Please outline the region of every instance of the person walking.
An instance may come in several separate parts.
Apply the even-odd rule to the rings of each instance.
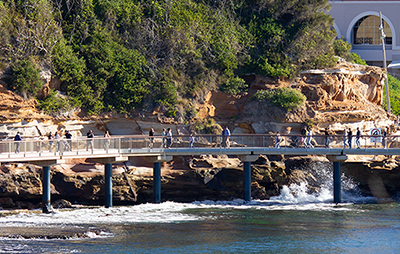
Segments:
[[[21,135],[20,137],[20,132],[17,132],[17,133],[14,138],[15,144],[15,153],[19,153],[20,143],[22,140]]]
[[[90,146],[90,148],[93,152],[93,141],[94,135],[92,130],[89,130],[88,134],[87,132],[87,145],[86,150],[87,152],[89,148]]]
[[[356,136],[356,142],[355,140],[357,148],[358,149],[362,148],[361,147],[360,141],[361,137],[361,132],[359,128],[360,127],[357,127]]]
[[[155,133],[153,128],[152,127],[149,131],[149,135],[150,139],[149,147],[150,149],[153,148],[154,142],[154,137],[153,139],[154,133]]]
[[[51,132],[50,132],[48,136],[49,144],[49,152],[51,152],[54,142],[53,141],[54,138]]]
[[[382,144],[383,148],[385,148],[386,150],[387,146],[387,135],[386,128],[383,128],[382,133]]]
[[[167,141],[166,139],[167,145],[168,150],[172,145],[172,132],[171,128],[168,128],[167,130],[166,137]]]
[[[345,128],[343,131],[343,147],[346,148],[348,144],[347,143],[347,132]]]
[[[349,128],[347,133],[348,143],[349,149],[353,148],[352,147],[352,140],[353,136],[351,128]]]
[[[104,136],[104,140],[103,147],[105,151],[106,149],[106,152],[109,148],[110,144],[110,138],[109,140],[110,136],[108,129],[107,132],[106,130]]]
[[[230,147],[229,138],[231,134],[229,129],[228,126],[225,126],[224,130],[222,132],[222,138],[223,138],[222,142],[222,146],[226,148],[229,148]]]
[[[307,138],[306,140],[307,133],[307,129],[305,125],[304,127],[301,131],[301,141],[299,142],[303,143],[304,147],[307,148],[307,140],[306,142]]]
[[[167,133],[165,128],[163,128],[162,132],[161,136],[162,134],[162,143],[161,148],[165,148],[166,146],[166,137]]]
[[[60,151],[61,147],[60,149],[60,140],[61,138],[58,132],[59,131],[56,131],[54,136],[55,142],[55,149],[56,151]]]
[[[190,134],[189,140],[190,144],[190,148],[195,148],[194,143],[194,138],[193,134]]]
[[[278,130],[275,140],[275,148],[279,149],[281,148],[280,144],[282,140],[281,136],[279,131]]]
[[[64,133],[66,139],[67,139],[65,144],[66,146],[66,150],[68,151],[72,151],[72,135],[67,129],[65,133],[65,135]]]
[[[314,146],[312,144],[312,133],[313,135],[312,130],[313,129],[309,128],[307,134],[307,146],[310,148],[314,148]]]
[[[328,127],[326,127],[324,131],[325,137],[325,148],[329,148],[330,140],[330,132]]]

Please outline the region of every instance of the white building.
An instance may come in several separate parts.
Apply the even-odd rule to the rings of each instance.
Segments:
[[[352,45],[352,52],[356,53],[370,65],[383,66],[383,51],[381,37],[381,31],[379,30],[380,22],[380,11],[384,22],[384,33],[386,34],[385,43],[386,58],[389,70],[392,73],[399,71],[400,65],[400,1],[380,0],[365,1],[355,0],[335,0],[329,2],[332,7],[329,13],[335,20],[334,27],[337,33],[338,38],[342,38]]]

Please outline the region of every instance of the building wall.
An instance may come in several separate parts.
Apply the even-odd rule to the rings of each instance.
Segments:
[[[345,1],[328,1],[332,7],[329,13],[334,19],[335,23],[334,27],[339,38],[342,37],[350,43],[352,43],[351,32],[356,22],[364,16],[374,15],[379,17],[379,13],[381,10],[383,19],[388,23],[391,29],[393,38],[392,45],[385,46],[387,61],[389,64],[391,61],[400,60],[400,1],[368,1],[349,0]],[[381,45],[353,45],[352,52],[359,54],[362,58],[371,63],[383,63],[383,53]]]

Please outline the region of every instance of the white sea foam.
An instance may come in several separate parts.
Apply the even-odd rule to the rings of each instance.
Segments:
[[[56,210],[53,212],[48,214],[28,212],[22,212],[17,214],[4,217],[0,217],[0,225],[7,226],[19,226],[23,227],[34,226],[45,226],[74,225],[76,226],[90,224],[114,224],[137,223],[141,222],[156,223],[160,222],[162,223],[199,220],[196,216],[180,212],[188,208],[195,208],[197,205],[189,204],[185,204],[169,202],[158,204],[144,204],[133,206],[103,208],[88,208],[70,209]]]
[[[165,202],[160,204],[143,204],[132,206],[104,208],[105,207],[81,207],[73,209],[66,209],[56,210],[52,213],[48,214],[43,214],[39,212],[23,212],[13,215],[0,217],[0,226],[27,227],[31,226],[58,227],[65,225],[69,227],[82,227],[89,224],[121,224],[144,223],[169,223],[189,221],[195,221],[207,219],[214,219],[215,213],[201,213],[202,209],[252,209],[275,210],[326,210],[351,209],[350,205],[354,203],[370,203],[374,201],[372,197],[362,197],[357,194],[357,186],[349,179],[342,176],[342,204],[338,205],[333,204],[333,193],[332,174],[331,169],[322,167],[319,163],[309,167],[319,181],[320,189],[316,192],[309,193],[306,182],[299,185],[293,184],[282,188],[279,196],[273,197],[269,200],[253,200],[247,203],[242,199],[237,199],[229,201],[201,201],[190,203]],[[200,213],[191,212],[187,209],[199,209]]]
[[[196,221],[206,219],[212,219],[213,213],[206,214],[186,212],[189,209],[199,209],[199,210],[212,208],[221,209],[252,209],[275,210],[327,210],[350,209],[347,204],[371,202],[371,198],[360,197],[350,193],[343,192],[344,203],[337,205],[333,204],[332,190],[327,187],[320,188],[320,192],[308,193],[306,183],[298,185],[292,184],[293,185],[283,187],[279,196],[273,197],[269,200],[254,200],[247,202],[242,199],[237,199],[229,201],[210,201],[210,200],[187,203],[166,202],[159,204],[142,204],[133,206],[115,207],[108,208],[100,207],[83,207],[72,209],[66,209],[56,210],[52,213],[48,214],[44,214],[39,212],[23,212],[16,214],[3,217],[0,217],[0,226],[23,227],[59,227],[63,225],[70,227],[82,227],[89,224],[121,224],[144,223],[169,223],[189,221]]]

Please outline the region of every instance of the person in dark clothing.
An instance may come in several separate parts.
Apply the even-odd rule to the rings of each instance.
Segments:
[[[304,127],[301,131],[301,141],[303,144],[306,149],[307,147],[307,143],[306,139],[307,133],[307,129],[305,125]]]
[[[329,129],[327,126],[324,131],[325,137],[325,148],[329,148],[330,140],[329,135],[330,137]]]
[[[357,127],[356,136],[356,143],[357,149],[360,149],[361,147],[360,141],[361,137],[361,132],[359,128],[360,127]]]
[[[348,143],[349,148],[351,149],[352,147],[352,131],[350,127],[347,133]]]
[[[64,135],[65,135],[65,137],[67,140],[65,144],[66,149],[64,150],[68,151],[72,151],[72,142],[71,137],[72,139],[72,134],[67,130]]]
[[[155,133],[153,128],[151,128],[149,132],[150,140],[149,148],[153,148],[154,142],[154,137],[153,139],[154,133]]]
[[[19,153],[20,143],[22,140],[19,132],[18,131],[14,138],[15,144],[15,153]]]
[[[385,148],[387,148],[387,137],[386,139],[387,133],[385,127],[382,131],[382,146]]]
[[[89,146],[92,151],[93,149],[93,141],[94,135],[92,131],[93,130],[89,130],[89,132],[87,134],[87,139],[88,137],[87,143],[87,147],[86,149],[88,152]]]
[[[50,132],[48,136],[49,144],[49,152],[51,152],[54,142],[53,141],[54,138],[51,132]]]

